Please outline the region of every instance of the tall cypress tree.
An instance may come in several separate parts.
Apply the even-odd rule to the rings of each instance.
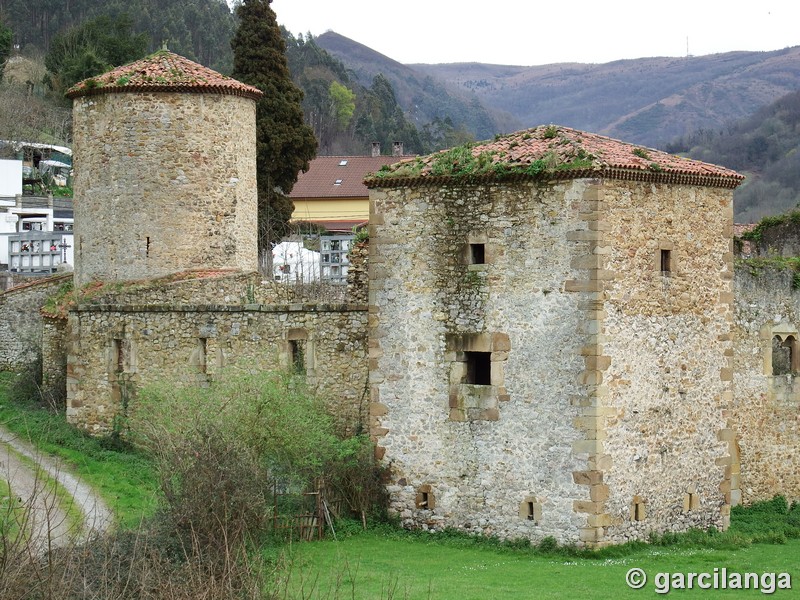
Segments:
[[[292,81],[286,58],[286,46],[276,21],[276,15],[270,6],[271,0],[245,0],[237,9],[239,25],[231,43],[234,56],[233,77],[263,91],[264,95],[257,103],[256,123],[257,133],[257,179],[259,210],[259,248],[261,253],[269,249],[269,244],[278,242],[288,232],[288,223],[293,210],[293,204],[288,195],[296,181],[300,171],[308,168],[308,163],[316,154],[317,143],[311,128],[304,124],[302,105],[303,93]]]

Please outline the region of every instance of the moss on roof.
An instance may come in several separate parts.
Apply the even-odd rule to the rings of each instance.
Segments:
[[[70,98],[100,94],[151,91],[201,93],[215,93],[248,97],[258,100],[263,93],[255,87],[247,85],[166,50],[160,50],[138,61],[114,69],[104,74],[86,79],[71,87],[65,94]]]
[[[414,158],[389,165],[366,178],[367,187],[395,187],[445,183],[449,181],[477,182],[526,178],[551,179],[564,179],[596,176],[649,181],[665,181],[734,188],[743,180],[744,176],[725,168],[638,146],[610,138],[556,125],[547,125],[497,137],[490,141],[467,144],[426,156]]]

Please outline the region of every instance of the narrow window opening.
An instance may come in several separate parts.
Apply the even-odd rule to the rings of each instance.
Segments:
[[[419,504],[419,508],[424,508],[428,506],[428,492],[421,492],[421,498]]]
[[[150,251],[150,236],[146,237],[146,257],[149,257]]]
[[[479,243],[475,243],[473,244],[469,244],[470,250],[470,264],[485,264],[485,244]]]
[[[638,502],[634,502],[633,509],[633,521],[644,521],[646,516],[644,503],[640,501],[636,501]]]
[[[198,368],[201,373],[207,373],[207,338],[199,338],[198,350],[199,350],[198,364]]]
[[[291,360],[291,367],[293,372],[299,374],[305,374],[305,355],[304,340],[290,340]]]
[[[534,502],[530,501],[528,502],[527,503],[527,519],[532,521],[535,520],[535,509]]]
[[[660,269],[663,275],[667,275],[671,274],[672,270],[672,261],[671,250],[665,249],[660,249]]]
[[[124,344],[123,340],[119,339],[114,339],[114,348],[115,372],[119,374],[124,372],[125,368],[125,357]]]
[[[475,385],[491,385],[491,352],[465,352],[466,358],[467,370],[465,383]]]
[[[788,336],[786,340],[782,340],[776,334],[772,341],[772,375],[784,375],[791,374],[794,360],[795,340],[793,336]]]

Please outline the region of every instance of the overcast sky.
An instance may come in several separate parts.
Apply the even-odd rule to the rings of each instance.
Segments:
[[[620,59],[659,56],[685,56],[688,52],[695,56],[738,50],[775,50],[800,44],[800,0],[606,0],[315,0],[273,0],[272,5],[278,21],[294,34],[311,32],[315,36],[331,30],[352,39],[404,64],[419,63],[477,62],[516,65],[537,65],[561,62],[603,63]]]

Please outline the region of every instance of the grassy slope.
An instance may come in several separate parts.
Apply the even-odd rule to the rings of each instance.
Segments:
[[[100,440],[88,437],[65,423],[63,416],[32,406],[22,406],[8,402],[6,396],[10,374],[1,374],[0,379],[0,423],[23,439],[32,443],[41,451],[63,459],[71,471],[97,490],[114,512],[119,524],[125,526],[137,526],[143,514],[149,514],[154,509],[157,485],[153,465],[142,454],[110,448]]]
[[[423,598],[468,600],[534,598],[591,598],[595,599],[651,596],[655,590],[652,580],[658,572],[713,572],[714,567],[743,572],[787,572],[800,575],[800,540],[794,539],[783,545],[758,544],[734,551],[705,548],[647,547],[620,558],[595,559],[539,556],[525,551],[506,551],[482,547],[464,548],[367,532],[338,542],[328,541],[295,545],[290,552],[286,572],[289,578],[290,597],[307,598]],[[726,597],[763,597],[759,590],[729,590],[723,591],[694,589],[687,593],[705,598]],[[633,567],[643,568],[650,579],[644,591],[628,589],[624,576]],[[792,591],[776,590],[778,597],[792,597]]]

